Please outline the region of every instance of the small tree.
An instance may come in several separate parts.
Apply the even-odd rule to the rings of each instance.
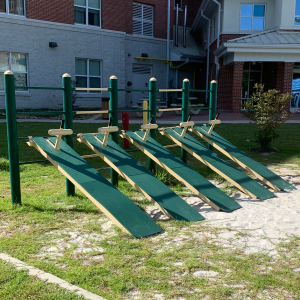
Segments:
[[[255,141],[260,147],[259,151],[270,151],[272,148],[272,144],[275,139],[279,137],[277,130],[286,120],[290,119],[292,113],[290,113],[287,105],[293,97],[291,94],[280,94],[278,90],[273,89],[266,92],[264,92],[264,85],[258,84],[254,84],[255,92],[252,97],[252,99],[246,106],[246,110],[243,114],[258,125],[255,135]]]

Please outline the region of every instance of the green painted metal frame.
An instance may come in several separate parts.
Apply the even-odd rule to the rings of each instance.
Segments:
[[[62,78],[63,94],[63,108],[65,121],[64,128],[73,130],[73,120],[72,89],[72,83],[71,76],[68,74],[64,74]],[[67,196],[75,196],[75,187],[73,183],[67,179],[66,180],[66,190]],[[73,136],[66,136],[65,135],[64,140],[73,150],[74,145],[73,140]]]
[[[157,100],[157,82],[155,78],[151,78],[149,82],[149,86],[150,90],[149,95],[149,114],[148,119],[151,120],[152,118],[152,121],[155,125],[156,121],[156,116],[157,108],[156,104]],[[148,168],[153,174],[155,171],[155,162],[148,157]],[[156,139],[156,131],[155,129],[151,129],[149,134],[152,138]]]
[[[62,88],[54,87],[15,87],[13,72],[4,76],[6,110],[7,122],[7,129],[9,156],[12,204],[21,204],[21,192],[19,164],[30,164],[42,162],[42,161],[19,162],[18,140],[23,140],[28,139],[24,137],[19,138],[17,134],[17,128],[16,115],[32,115],[63,114],[65,119],[65,128],[73,129],[73,116],[77,112],[72,110],[72,92],[76,89],[72,87],[70,75],[65,74],[62,79]],[[118,79],[114,75],[110,79],[110,85],[108,89],[110,93],[110,105],[109,114],[113,119],[112,126],[118,126],[118,112],[149,112],[149,119],[154,116],[153,122],[156,122],[156,112],[159,111],[156,106],[157,86],[156,80],[150,80],[149,86],[149,90],[140,90],[118,89]],[[35,112],[31,111],[27,112],[17,112],[15,98],[15,89],[22,90],[55,90],[63,92],[63,111]],[[149,91],[149,110],[118,110],[118,91],[134,92],[137,91]],[[209,120],[214,119],[215,115],[217,90],[217,83],[212,81],[209,91],[201,90],[190,90],[189,82],[184,80],[182,92],[183,93],[182,112],[182,122],[187,121],[189,112],[189,95],[190,91],[197,92],[210,92],[210,107],[198,107],[201,109],[209,109]],[[67,178],[66,187],[66,192],[69,197],[75,195],[75,187]],[[118,185],[118,174],[111,168],[111,181],[114,185]],[[64,141],[73,149],[73,135],[64,137]],[[149,158],[148,162],[149,170],[155,171],[155,163]],[[111,137],[115,143],[118,143],[118,133],[111,133]],[[186,153],[184,149],[181,149],[181,159],[186,162]],[[155,130],[151,130],[150,137],[155,138],[156,133]]]
[[[110,91],[110,116],[112,119],[112,126],[118,126],[118,81],[117,77],[113,76],[112,75],[109,81]],[[116,186],[118,185],[118,174],[112,167],[111,169],[111,183]],[[115,132],[110,134],[110,138],[117,144],[118,144],[118,134],[119,133]]]
[[[21,204],[21,191],[20,178],[19,159],[18,140],[18,136],[16,116],[15,86],[14,74],[12,72],[4,75],[5,100],[7,121],[7,135],[8,145],[9,167],[10,172],[11,194],[11,198],[12,204]]]
[[[182,98],[182,122],[187,122],[187,121],[189,117],[189,96],[190,84],[189,80],[185,80],[183,81]],[[187,163],[187,152],[182,147],[181,149],[181,160],[186,163]]]

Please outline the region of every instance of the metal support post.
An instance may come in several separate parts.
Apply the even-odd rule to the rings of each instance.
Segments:
[[[111,126],[118,126],[118,80],[116,76],[111,76],[109,81],[110,83],[110,89],[109,87],[110,95],[110,118],[112,118],[112,121]],[[111,168],[111,183],[116,186],[118,185],[118,173]],[[111,139],[117,144],[118,144],[118,132],[112,132],[110,135]]]
[[[143,124],[147,124],[148,123],[148,119],[147,112],[145,111],[143,113]],[[149,110],[148,109],[148,101],[143,101],[143,110]]]
[[[73,119],[72,98],[72,84],[71,77],[69,74],[65,73],[62,77],[63,97],[63,107],[65,123],[64,124],[64,128],[73,130]],[[66,192],[67,196],[75,196],[75,187],[72,182],[67,179],[66,180]],[[74,145],[73,141],[73,137],[74,136],[70,135],[64,137],[64,140],[72,149]]]
[[[187,122],[187,121],[189,117],[189,99],[190,83],[188,79],[184,79],[183,81],[182,94],[182,122]],[[187,161],[187,152],[182,147],[181,149],[181,160],[186,163]]]
[[[216,111],[217,95],[217,83],[214,79],[210,84],[210,95],[209,112],[209,121],[214,120],[215,120],[216,115]],[[208,148],[211,150],[214,148],[209,144],[208,143]]]
[[[216,106],[217,98],[216,100],[217,94],[217,82],[214,80],[212,80],[210,86],[210,96],[209,113],[209,121],[214,120],[216,115]]]
[[[157,82],[156,78],[152,77],[149,82],[149,90],[150,88],[149,95],[149,120],[153,119],[152,120],[152,124],[156,124],[156,112],[157,106],[156,108],[157,92]],[[148,159],[148,168],[153,174],[155,171],[155,162],[149,158]],[[156,139],[156,131],[155,129],[151,129],[149,135],[154,139]]]
[[[19,162],[18,137],[17,129],[16,112],[15,91],[14,74],[10,71],[5,71],[4,76],[5,100],[6,110],[7,136],[8,144],[9,168],[10,172],[11,194],[12,204],[21,204],[21,194],[20,177]]]

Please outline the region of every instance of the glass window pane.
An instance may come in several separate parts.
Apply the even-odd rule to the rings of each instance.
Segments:
[[[0,53],[0,70],[3,71],[9,70],[9,53],[1,52]]]
[[[295,15],[300,15],[300,0],[296,0],[296,4]]]
[[[98,0],[88,0],[88,7],[93,8],[100,9],[100,1]]]
[[[86,0],[74,0],[74,4],[77,5],[82,6],[86,6]]]
[[[82,24],[86,24],[86,9],[84,8],[76,7],[76,5],[74,9],[75,19],[75,23]]]
[[[242,90],[242,98],[248,98],[249,94],[248,96],[248,84],[249,72],[245,72],[244,70],[243,75]]]
[[[94,76],[98,76],[102,75],[100,73],[100,61],[94,61],[90,60],[89,63],[89,75]]]
[[[27,86],[27,74],[21,73],[23,74],[14,73],[15,83],[16,86]]]
[[[241,30],[251,30],[252,28],[252,18],[241,18],[241,22],[240,27]]]
[[[100,18],[99,11],[97,10],[93,10],[89,9],[88,12],[88,25],[100,26],[100,20],[99,16]]]
[[[96,78],[90,77],[90,88],[101,88],[101,82],[100,78]],[[99,93],[99,91],[92,91],[95,93]]]
[[[24,0],[9,0],[9,13],[14,14],[20,15],[24,15]]]
[[[87,61],[85,60],[80,59],[76,59],[75,62],[75,71],[76,75],[87,75]]]
[[[4,73],[1,73],[0,71],[0,90],[4,90]]]
[[[241,16],[244,17],[252,17],[252,12],[253,6],[251,5],[241,5]]]
[[[86,77],[76,76],[76,87],[88,88],[87,87],[87,79]],[[85,91],[79,91],[82,92],[87,92]]]
[[[250,64],[251,72],[253,71],[257,71],[261,72],[262,68],[262,63],[255,62],[251,62]]]
[[[252,96],[254,92],[254,85],[257,83],[261,83],[261,72],[252,72],[254,73],[250,73],[250,77],[249,90],[249,97],[253,97]]]
[[[26,56],[25,54],[13,53],[11,55],[11,62],[12,66],[11,67],[13,72],[27,72],[27,61]]]
[[[264,28],[264,18],[253,18],[253,29],[256,30],[263,30]]]
[[[0,0],[0,12],[6,12],[6,0]]]
[[[265,15],[265,6],[263,5],[254,5],[254,12],[253,16],[256,17],[264,17]]]

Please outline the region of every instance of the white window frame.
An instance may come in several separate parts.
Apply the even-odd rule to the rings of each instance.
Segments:
[[[238,29],[241,31],[245,31],[249,30],[254,31],[261,30],[265,30],[266,15],[266,11],[267,5],[263,3],[253,3],[255,4],[247,3],[241,3],[240,9],[240,28],[241,26],[241,19],[244,18],[250,18],[250,16],[248,17],[244,17],[241,15],[242,13],[242,5],[252,5],[252,9],[251,24],[251,29]],[[254,10],[254,5],[263,5],[265,7],[264,12],[264,17],[255,17],[253,16]],[[262,29],[253,29],[253,19],[256,18],[263,18],[264,20],[264,28]]]
[[[27,84],[25,85],[29,86],[28,80],[28,55],[27,53],[15,52],[4,51],[0,51],[2,53],[8,53],[9,55],[9,70],[12,70],[12,53],[21,54],[26,56],[26,72],[20,71],[13,71],[13,74],[26,74],[26,80]],[[4,73],[8,70],[1,70],[0,68],[0,73]],[[22,90],[17,89],[16,92],[21,92],[25,90],[26,89]],[[1,90],[0,88],[0,91],[4,91],[5,90]]]
[[[180,0],[180,6],[179,4],[178,9],[182,11],[183,10],[182,7],[182,0]],[[175,0],[174,1],[174,10],[176,10],[176,7]]]
[[[91,26],[99,28],[101,28],[101,18],[102,20],[101,15],[101,0],[99,0],[99,7],[100,7],[99,9],[95,8],[90,8],[88,5],[88,1],[90,0],[86,0],[86,6],[75,5],[74,3],[74,7],[85,8],[86,18],[86,24],[79,23],[75,23],[76,25],[87,26]],[[88,13],[89,9],[96,10],[100,11],[99,12],[99,26],[97,25],[89,25],[88,22]]]
[[[23,2],[23,7],[24,13],[23,15],[10,13],[9,10],[9,0],[5,0],[6,10],[6,12],[0,12],[0,16],[2,14],[12,15],[13,16],[25,17],[26,15],[26,0],[22,0]]]
[[[76,62],[76,60],[85,60],[87,64],[87,75],[84,75],[76,74],[76,69],[75,72],[75,81],[77,76],[79,77],[83,77],[87,78],[87,88],[90,88],[90,77],[95,78],[100,78],[100,89],[102,86],[102,60],[94,59],[80,58],[79,57],[75,58],[75,64]],[[90,76],[89,73],[89,62],[92,61],[99,61],[100,63],[100,76]],[[102,94],[102,91],[79,91],[76,93],[85,94]]]
[[[134,18],[133,16],[133,21],[140,21],[141,23],[141,29],[142,33],[140,34],[133,33],[133,35],[143,36],[150,37],[154,37],[154,7],[151,5],[142,4],[142,3],[133,2],[133,4],[138,5],[140,5],[142,8],[142,18]],[[152,9],[152,21],[148,20],[144,20],[143,16],[144,12],[144,9],[145,5],[147,7],[151,7]],[[145,23],[152,24],[152,36],[146,35],[143,34],[144,27],[143,24]]]
[[[296,18],[300,19],[300,15],[296,15],[296,9],[297,1],[298,1],[300,0],[296,0],[295,2],[295,6],[294,10],[295,8],[294,15],[294,22],[293,26],[300,26],[300,21],[299,24],[295,24],[295,20]]]

